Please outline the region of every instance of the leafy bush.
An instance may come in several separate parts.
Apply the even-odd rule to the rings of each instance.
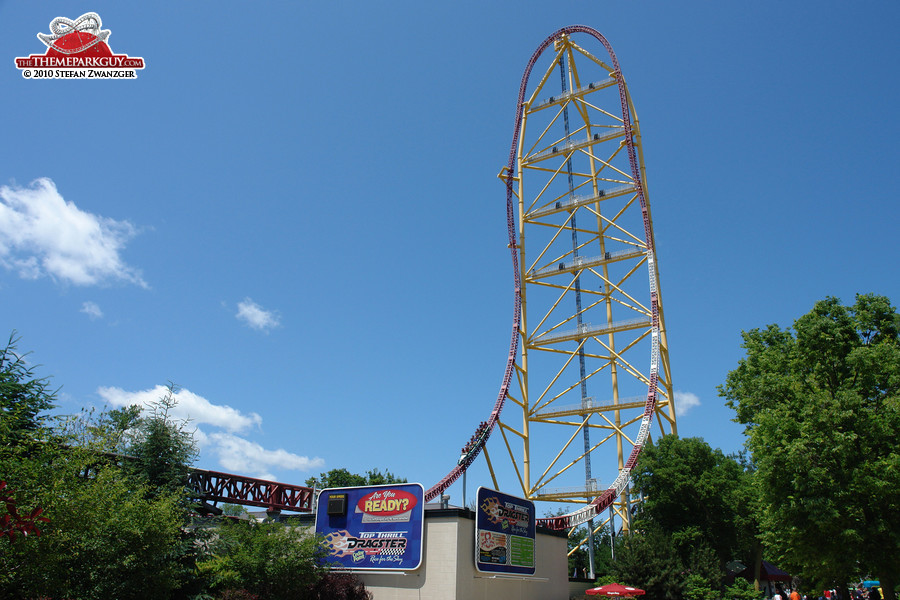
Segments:
[[[684,566],[670,537],[658,531],[651,530],[642,534],[634,533],[626,538],[616,549],[616,559],[612,566],[612,573],[618,582],[630,582],[646,590],[646,597],[656,600],[680,600]]]
[[[212,557],[198,562],[198,572],[206,579],[211,590],[215,593],[235,593],[241,589],[268,599],[275,600],[303,598],[319,581],[325,574],[325,551],[318,538],[299,529],[277,523],[223,520],[211,545]]]
[[[682,593],[684,600],[717,600],[718,596],[717,592],[711,588],[707,579],[701,575],[695,574],[688,574],[684,580]]]
[[[742,577],[738,577],[731,586],[725,587],[724,600],[757,600],[763,596],[762,592],[756,590],[753,584]]]
[[[344,573],[327,573],[311,588],[308,596],[309,600],[368,600],[372,599],[372,594],[366,590],[364,585],[355,575]]]
[[[74,455],[56,461],[53,468],[38,464],[35,470],[44,474],[40,486],[33,486],[28,490],[44,509],[49,522],[43,525],[41,537],[31,536],[11,542],[0,542],[0,597],[34,597],[44,594],[52,597],[137,599],[149,597],[166,598],[176,586],[175,565],[170,559],[172,549],[178,544],[182,519],[175,496],[162,496],[149,501],[143,488],[137,487],[116,468],[103,469],[88,479],[79,475],[78,462]]]

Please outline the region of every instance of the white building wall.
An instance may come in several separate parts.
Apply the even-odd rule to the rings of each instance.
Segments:
[[[425,539],[422,564],[419,569],[402,574],[365,572],[357,573],[375,600],[569,600],[566,537],[538,531],[536,538],[536,573],[533,577],[503,576],[477,572],[474,560],[475,537],[474,530],[475,522],[461,511],[460,510],[427,511],[425,515]]]

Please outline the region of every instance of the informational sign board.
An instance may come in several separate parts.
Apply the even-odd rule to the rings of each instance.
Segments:
[[[486,488],[480,487],[477,492],[475,561],[477,571],[482,572],[527,575],[535,575],[535,544],[536,516],[533,502]]]
[[[424,491],[422,484],[394,484],[390,485],[326,489],[319,494],[316,515],[316,532],[323,536],[329,553],[327,560],[333,563],[333,568],[356,570],[414,570],[420,566],[422,558]]]

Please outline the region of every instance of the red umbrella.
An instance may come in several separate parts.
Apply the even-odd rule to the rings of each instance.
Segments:
[[[620,585],[621,584],[614,583],[587,590],[585,593],[589,595],[594,595],[612,597],[631,597],[645,594],[644,590],[632,587]]]

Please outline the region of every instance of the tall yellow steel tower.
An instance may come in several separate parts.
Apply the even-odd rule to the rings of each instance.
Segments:
[[[638,120],[618,62],[607,40],[587,26],[562,29],[546,40],[530,60],[521,85],[512,161],[501,173],[515,207],[521,312],[515,376],[507,397],[516,407],[508,406],[498,423],[525,498],[588,505],[566,517],[548,520],[565,527],[586,521],[611,505],[627,529],[629,521],[628,475],[654,421],[663,435],[677,430],[655,249]],[[608,57],[599,57],[573,37],[579,38],[605,50]],[[615,464],[616,479],[602,479]]]
[[[514,274],[515,306],[509,358],[498,398],[489,419],[480,424],[452,472],[425,494],[432,499],[460,476],[483,448],[497,489],[497,451],[492,440],[490,455],[486,441],[501,438],[500,453],[510,457],[515,484],[506,480],[502,488],[513,494],[517,486],[525,498],[573,505],[567,514],[538,520],[541,525],[557,529],[571,528],[610,511],[608,520],[618,519],[628,529],[632,502],[627,490],[631,469],[652,431],[676,434],[676,421],[659,277],[638,120],[615,54],[607,40],[591,27],[570,26],[555,32],[540,45],[529,61],[520,86],[515,127],[508,165],[499,173],[507,188],[508,234]]]

